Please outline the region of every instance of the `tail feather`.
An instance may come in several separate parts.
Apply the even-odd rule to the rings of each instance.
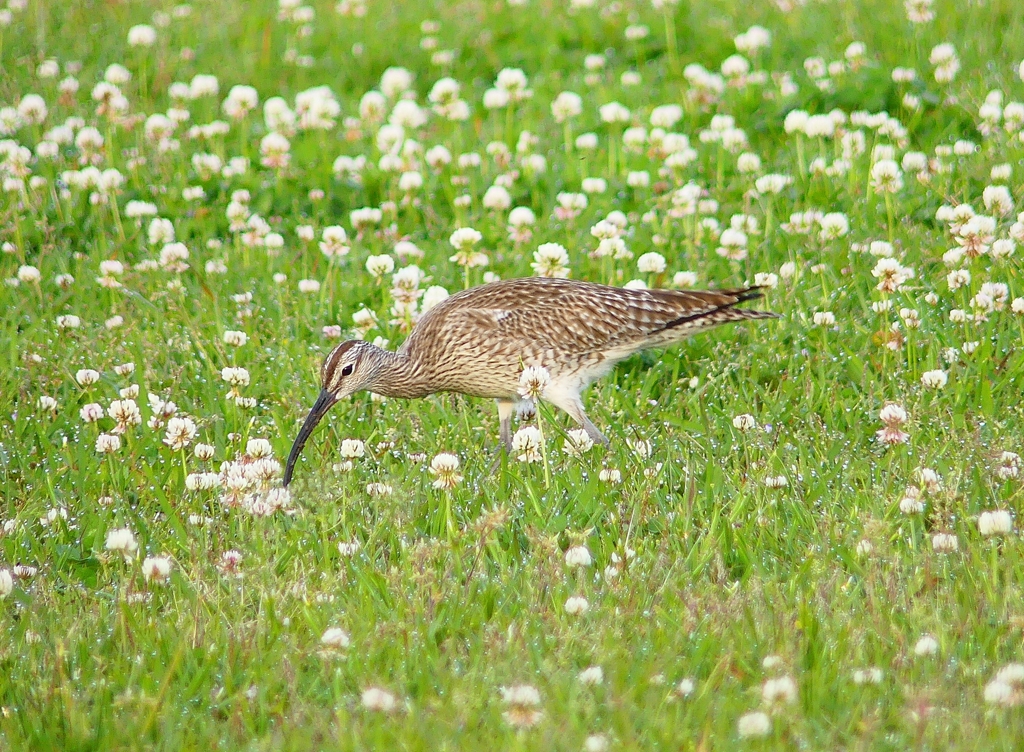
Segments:
[[[655,334],[681,328],[705,328],[734,321],[777,318],[779,314],[751,309],[738,309],[736,306],[747,301],[763,297],[760,285],[729,290],[715,291],[716,297],[726,298],[723,302],[712,308],[700,310],[681,316],[666,323],[650,334]]]

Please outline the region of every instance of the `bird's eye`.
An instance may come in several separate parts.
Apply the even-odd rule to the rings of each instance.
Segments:
[[[347,364],[342,370],[342,376],[348,376],[352,374],[353,368],[353,364]]]

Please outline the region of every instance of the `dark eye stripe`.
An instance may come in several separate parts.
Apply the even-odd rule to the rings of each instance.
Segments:
[[[321,382],[325,385],[333,373],[343,355],[353,347],[354,343],[350,341],[337,346],[327,357],[322,365],[321,376]]]

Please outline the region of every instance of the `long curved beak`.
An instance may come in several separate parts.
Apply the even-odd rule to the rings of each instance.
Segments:
[[[283,486],[287,487],[291,481],[295,464],[305,444],[315,428],[324,416],[337,401],[333,393],[326,390],[322,390],[306,418],[294,442],[288,457],[283,478]]]

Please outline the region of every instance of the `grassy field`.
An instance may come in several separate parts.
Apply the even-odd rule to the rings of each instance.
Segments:
[[[1024,12],[1014,0],[813,2],[431,2],[193,3],[9,0],[0,20],[0,739],[4,749],[845,750],[1018,750],[1024,737],[1024,558],[1021,543],[1024,352]],[[721,328],[670,350],[633,357],[587,393],[588,412],[613,444],[574,452],[566,417],[541,405],[550,481],[543,462],[495,459],[498,428],[493,402],[446,395],[409,402],[361,394],[335,407],[306,449],[288,493],[280,489],[281,464],[318,390],[319,362],[335,343],[354,336],[398,346],[423,309],[467,285],[539,272],[628,286],[766,287],[760,305],[781,318]],[[460,226],[482,234],[472,253],[457,256],[449,237]],[[455,477],[430,471],[441,453],[459,458]]]

